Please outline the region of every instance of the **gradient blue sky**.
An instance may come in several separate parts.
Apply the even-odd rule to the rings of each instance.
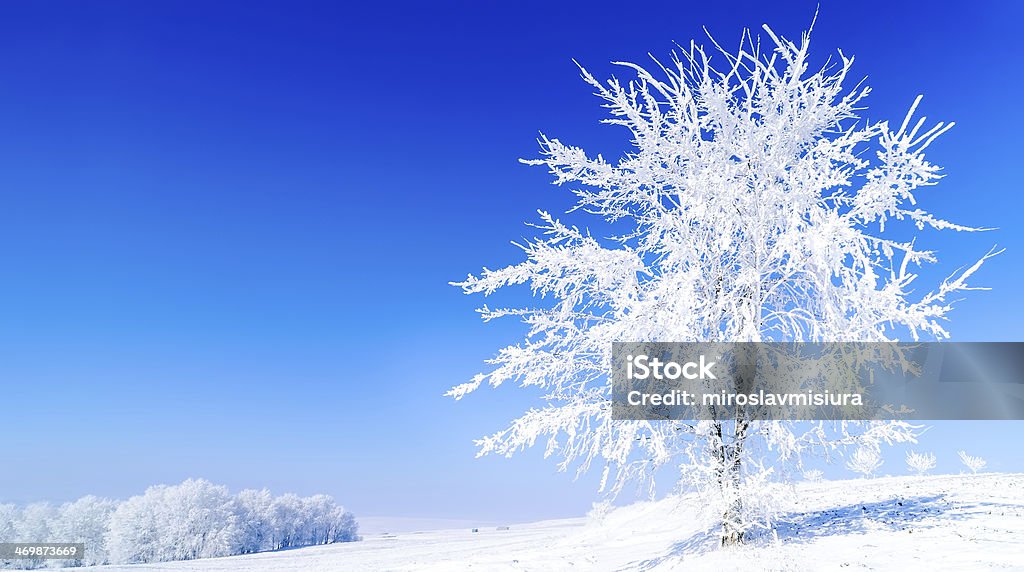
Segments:
[[[523,519],[581,514],[595,497],[593,478],[575,484],[534,451],[513,459],[474,459],[473,438],[500,428],[531,401],[510,386],[451,403],[441,393],[481,369],[481,361],[520,334],[516,324],[481,324],[473,310],[482,300],[466,297],[446,282],[519,259],[509,240],[523,236],[536,208],[563,211],[570,203],[541,169],[520,166],[516,158],[535,155],[538,130],[613,157],[624,147],[624,133],[598,124],[602,111],[570,60],[574,57],[602,78],[614,72],[608,61],[662,55],[708,28],[726,45],[765,22],[792,38],[809,24],[817,2],[646,3],[634,11],[626,3],[466,2],[432,4],[271,2],[23,2],[0,6],[0,501],[66,500],[90,493],[123,498],[152,484],[199,476],[236,488],[269,486],[277,492],[330,492],[358,514]],[[924,195],[924,207],[964,223],[1000,227],[984,236],[929,235],[948,272],[997,244],[1009,249],[978,277],[996,290],[971,296],[953,316],[952,330],[959,340],[1024,340],[1020,283],[1024,237],[1020,229],[1022,149],[1020,3],[975,2],[960,8],[935,3],[861,2],[854,9],[823,1],[812,46],[821,60],[838,48],[858,58],[853,72],[874,87],[868,118],[900,120],[917,93],[926,94],[921,112],[959,125],[928,151],[949,177]],[[939,453],[941,470],[956,471],[956,448],[988,456],[992,470],[1024,471],[1021,423],[938,424],[921,446]],[[898,450],[883,471],[904,472]]]

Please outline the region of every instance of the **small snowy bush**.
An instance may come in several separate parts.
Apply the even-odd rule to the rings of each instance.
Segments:
[[[879,450],[872,447],[859,447],[852,455],[846,465],[850,470],[861,474],[865,477],[869,478],[880,468],[883,463]]]
[[[920,475],[924,475],[930,470],[934,469],[936,465],[936,458],[934,454],[928,453],[917,453],[912,451],[908,451],[906,457],[906,461],[908,468]]]
[[[974,474],[983,469],[987,466],[987,461],[982,458],[969,455],[964,451],[960,450],[958,453],[961,462]]]
[[[587,517],[589,521],[598,523],[603,521],[611,511],[616,507],[609,501],[605,500],[605,501],[592,503],[592,509],[588,512]]]

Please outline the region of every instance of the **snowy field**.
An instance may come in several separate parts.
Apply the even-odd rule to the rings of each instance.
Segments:
[[[726,550],[714,549],[715,539],[702,528],[689,496],[636,504],[612,511],[600,520],[580,518],[511,526],[509,530],[482,528],[476,533],[463,529],[366,535],[364,541],[261,554],[171,563],[98,568],[139,572],[147,570],[226,572],[252,571],[471,570],[477,571],[560,570],[971,570],[981,569],[1024,570],[1024,475],[990,474],[974,476],[900,477],[798,484],[793,490],[793,498],[776,537],[765,537],[752,546]]]

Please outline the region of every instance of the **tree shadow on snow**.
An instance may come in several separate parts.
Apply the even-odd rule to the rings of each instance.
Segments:
[[[768,544],[777,539],[784,544],[799,544],[812,542],[821,537],[861,534],[879,530],[901,531],[906,529],[919,530],[945,526],[1000,507],[1019,508],[999,503],[970,503],[949,500],[943,495],[896,497],[876,502],[858,503],[817,511],[794,512],[777,515],[775,530],[748,534],[747,544],[753,546]],[[666,554],[637,563],[638,570],[649,570],[667,561],[702,554],[719,548],[718,528],[697,533],[673,545]]]
[[[856,503],[819,511],[798,512],[781,515],[775,528],[778,539],[784,543],[807,543],[821,537],[860,534],[879,529],[897,531],[908,529],[926,529],[965,519],[978,505],[949,501],[943,494],[906,498],[900,497],[867,503]],[[766,540],[772,538],[771,533],[759,535]]]

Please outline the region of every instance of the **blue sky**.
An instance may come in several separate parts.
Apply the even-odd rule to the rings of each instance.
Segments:
[[[90,493],[124,498],[152,484],[199,476],[238,488],[267,486],[278,492],[330,492],[358,514],[523,519],[580,514],[595,499],[593,478],[575,484],[534,451],[513,459],[475,459],[471,439],[500,428],[532,402],[510,386],[453,403],[440,395],[480,369],[485,358],[520,334],[516,324],[481,324],[472,310],[480,303],[446,284],[484,266],[496,267],[519,259],[509,241],[528,234],[536,208],[564,211],[569,199],[541,170],[516,163],[535,154],[538,130],[612,157],[624,148],[624,133],[598,123],[603,113],[570,59],[575,58],[601,78],[613,73],[609,60],[641,60],[703,35],[703,25],[727,45],[764,23],[793,38],[810,22],[817,2],[732,2],[717,8],[682,2],[647,4],[632,14],[623,3],[463,2],[420,5],[283,2],[107,2],[8,2],[0,6],[0,266],[0,501],[66,500]],[[1019,283],[1024,237],[1020,229],[1021,46],[1015,39],[1022,10],[1016,3],[975,3],[965,8],[899,4],[822,2],[812,48],[821,60],[838,48],[858,58],[853,72],[874,87],[866,117],[899,121],[918,92],[926,94],[920,112],[958,125],[928,150],[949,176],[923,198],[925,207],[963,223],[1000,227],[982,236],[928,235],[948,272],[999,244],[1008,250],[978,277],[995,290],[970,296],[953,315],[952,331],[958,340],[1024,340]],[[1020,423],[935,426],[921,447],[939,453],[941,470],[955,471],[958,447],[989,457],[991,469],[1024,471]],[[903,472],[897,451],[883,471]]]

